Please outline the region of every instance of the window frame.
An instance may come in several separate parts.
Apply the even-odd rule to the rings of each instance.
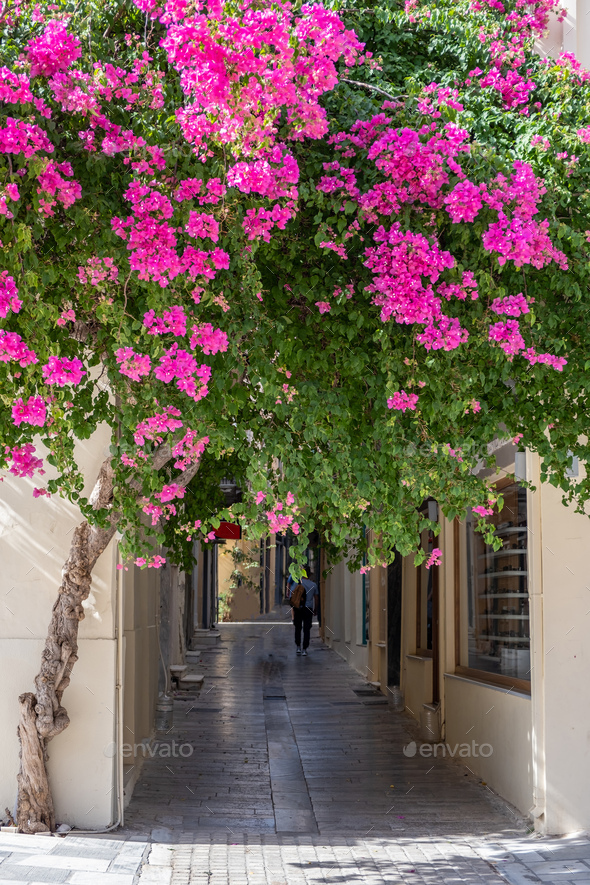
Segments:
[[[463,623],[461,615],[461,580],[463,576],[464,566],[461,555],[460,542],[460,533],[462,529],[466,534],[467,526],[465,521],[460,522],[457,517],[454,526],[453,549],[454,564],[455,650],[455,675],[498,687],[504,687],[530,696],[532,681],[521,678],[492,673],[467,666],[461,665],[461,646]],[[490,489],[500,492],[509,485],[519,485],[518,480],[511,476],[500,479],[490,485]],[[529,506],[528,489],[527,492],[527,523],[528,525]],[[530,640],[532,651],[532,634]]]

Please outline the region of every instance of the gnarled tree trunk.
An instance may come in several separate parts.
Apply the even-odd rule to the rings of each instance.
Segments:
[[[48,741],[67,728],[70,720],[62,702],[63,694],[69,683],[72,669],[78,658],[78,635],[79,623],[84,617],[83,602],[89,596],[93,568],[115,533],[118,520],[117,514],[113,512],[107,529],[84,522],[75,528],[68,558],[62,570],[62,580],[53,609],[39,672],[35,679],[35,693],[26,692],[20,696],[20,717],[18,731],[20,746],[20,763],[18,776],[17,825],[22,833],[52,832],[55,828],[53,802],[46,769]],[[89,500],[96,510],[111,506],[113,490],[113,472],[109,458],[101,467],[95,487]],[[170,447],[161,446],[152,461],[153,470],[157,470],[164,466],[171,457]],[[187,468],[175,482],[185,487],[197,472],[198,463]]]
[[[47,743],[69,725],[67,710],[62,705],[62,696],[70,681],[70,674],[78,656],[78,635],[79,623],[84,617],[83,603],[90,593],[92,569],[116,531],[116,518],[107,529],[83,522],[75,528],[68,558],[62,571],[62,580],[53,609],[39,672],[35,680],[35,693],[26,692],[18,698],[21,706],[18,732],[20,747],[20,761],[18,783],[17,825],[22,832],[31,833],[53,831],[55,827],[53,804],[46,770]],[[112,498],[112,469],[108,460],[102,466],[90,500],[95,509],[107,506]]]

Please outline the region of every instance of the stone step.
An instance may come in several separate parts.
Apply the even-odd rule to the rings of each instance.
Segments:
[[[173,685],[178,686],[180,681],[185,675],[188,669],[187,665],[170,665],[169,668]]]
[[[196,647],[216,645],[221,639],[221,635],[219,631],[206,629],[196,629],[193,634],[192,642],[191,644]]]
[[[187,674],[180,679],[179,684],[180,688],[186,688],[190,687],[193,688],[197,686],[202,686],[204,680],[204,676],[199,674]]]

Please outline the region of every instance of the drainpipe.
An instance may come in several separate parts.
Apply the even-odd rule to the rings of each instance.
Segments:
[[[123,691],[124,669],[124,620],[123,597],[123,570],[117,570],[118,579],[116,583],[117,603],[116,645],[117,665],[116,683],[117,699],[117,775],[117,794],[118,814],[116,826],[123,825],[124,821],[124,768],[122,748],[124,740],[124,704]]]
[[[531,658],[531,692],[532,734],[531,743],[533,782],[533,805],[529,812],[532,818],[537,832],[545,833],[547,829],[546,810],[545,705],[544,631],[543,614],[543,597],[542,528],[541,502],[542,486],[540,482],[539,457],[532,452],[526,451],[527,473],[538,490],[534,492],[528,492],[529,518],[527,544],[528,548],[530,612]]]
[[[363,571],[362,576],[362,643],[365,647],[367,644],[367,640],[368,628],[366,614],[367,589],[366,584],[366,576]],[[362,563],[363,567],[366,566],[367,561],[366,552],[363,552]],[[366,528],[363,524],[362,534],[364,540],[366,537]]]
[[[124,619],[123,614],[123,570],[116,569],[115,585],[116,603],[115,607],[116,615],[115,632],[116,654],[116,681],[115,685],[116,695],[116,716],[115,731],[116,735],[115,748],[116,767],[115,772],[117,803],[117,818],[115,822],[104,828],[89,830],[74,828],[62,835],[78,835],[107,833],[123,825],[124,819],[124,773],[122,749],[123,741],[123,671],[124,667],[123,650],[124,637],[123,632]],[[117,548],[116,559],[119,558]]]

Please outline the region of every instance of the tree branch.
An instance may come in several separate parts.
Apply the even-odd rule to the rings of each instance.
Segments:
[[[379,87],[373,85],[362,81],[358,81],[342,77],[340,77],[338,82],[344,82],[353,85],[360,86],[383,95],[393,101],[398,101],[405,96],[394,96]]]

